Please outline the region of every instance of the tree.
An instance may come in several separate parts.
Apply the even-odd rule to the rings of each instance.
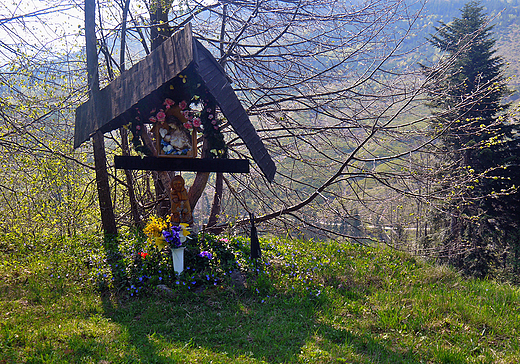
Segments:
[[[372,205],[372,201],[359,199],[360,181],[365,178],[374,181],[378,178],[388,181],[398,175],[403,179],[402,172],[380,174],[372,169],[366,170],[365,165],[377,165],[391,160],[398,161],[402,154],[391,148],[382,149],[379,157],[372,152],[382,144],[382,139],[397,136],[401,120],[397,117],[403,110],[411,109],[411,102],[420,92],[420,87],[410,82],[411,72],[396,72],[392,62],[403,58],[399,51],[417,16],[404,2],[372,2],[358,6],[340,2],[322,0],[293,2],[217,2],[209,6],[195,5],[173,13],[170,22],[174,28],[190,20],[198,37],[227,68],[228,73],[265,142],[279,162],[279,173],[274,184],[269,185],[255,173],[250,176],[234,176],[226,181],[227,196],[237,200],[221,204],[228,211],[220,215],[245,216],[234,223],[248,224],[248,210],[254,210],[258,221],[270,221],[274,227],[299,226],[324,232],[325,222],[353,215],[356,205]],[[232,155],[247,156],[242,146],[235,138],[231,130],[226,129]],[[406,17],[410,22],[401,22]]]
[[[97,207],[93,168],[89,162],[90,156],[80,151],[73,152],[70,145],[72,112],[82,92],[86,91],[86,74],[77,72],[79,64],[76,51],[71,45],[77,43],[77,30],[73,33],[60,33],[73,27],[62,17],[76,6],[64,2],[35,8],[33,4],[17,3],[15,7],[3,1],[2,6],[10,11],[0,21],[2,36],[0,44],[0,151],[3,161],[1,169],[1,231],[18,239],[22,238],[70,236],[94,229],[99,226],[99,211]]]
[[[106,161],[104,137],[101,132],[97,131],[93,137],[93,146],[96,176],[96,182],[98,193],[102,224],[102,226],[105,236],[114,238],[117,234],[117,229],[110,192],[109,179],[106,165]],[[88,82],[90,93],[90,97],[94,102],[94,106],[96,106],[96,101],[99,97],[99,82],[98,65],[95,30],[95,0],[85,0],[85,21],[86,43]]]
[[[260,228],[274,233],[296,231],[324,236],[347,236],[355,234],[341,232],[337,222],[353,218],[368,231],[374,226],[391,227],[393,210],[401,211],[398,216],[409,216],[405,199],[413,198],[423,202],[436,197],[418,177],[416,169],[429,167],[424,148],[432,142],[425,137],[425,118],[421,109],[424,81],[413,67],[403,67],[410,54],[402,45],[414,30],[421,10],[401,1],[338,2],[330,0],[272,1],[238,2],[218,1],[210,3],[174,2],[167,9],[168,19],[161,12],[160,28],[174,31],[190,21],[195,35],[226,68],[227,73],[256,127],[278,165],[278,173],[273,184],[268,184],[254,166],[251,175],[227,175],[209,182],[215,185],[215,202],[222,208],[216,223],[220,227],[249,225],[249,213],[253,211]],[[105,84],[145,55],[150,49],[152,29],[158,25],[149,14],[153,7],[142,9],[131,1],[126,19],[126,2],[103,2],[97,14],[97,35],[100,57],[100,84]],[[146,216],[161,201],[148,174],[134,174],[137,207]],[[117,222],[124,225],[132,221],[126,189],[132,187],[121,180],[118,172],[109,174]],[[223,129],[231,157],[249,158],[248,153],[231,128]],[[119,134],[106,135],[108,161],[123,146]],[[199,214],[206,217],[212,209],[209,203]],[[87,91],[84,86],[77,95],[85,102]],[[210,201],[207,195],[213,192],[209,187],[201,201]],[[72,122],[68,118],[66,130],[71,131]],[[50,58],[49,62],[60,63],[61,59]],[[188,183],[197,179],[187,174]],[[416,215],[410,222],[416,223]]]
[[[455,182],[460,193],[448,195],[449,201],[446,205],[449,215],[450,232],[444,243],[448,249],[451,261],[475,275],[485,276],[498,257],[497,253],[502,247],[497,243],[499,232],[512,221],[517,221],[516,211],[513,220],[508,219],[515,207],[508,204],[518,197],[515,186],[519,181],[513,169],[509,168],[510,172],[505,172],[509,164],[518,165],[512,158],[518,149],[517,126],[506,118],[507,104],[502,102],[509,93],[504,75],[504,60],[496,55],[495,43],[491,33],[493,29],[478,2],[470,1],[461,10],[461,18],[456,18],[449,24],[442,23],[429,41],[443,53],[446,67],[441,72],[433,67],[423,67],[424,72],[433,77],[429,92],[431,99],[429,104],[437,115],[431,127],[443,142],[436,145],[444,152],[443,165],[440,172],[444,185]]]

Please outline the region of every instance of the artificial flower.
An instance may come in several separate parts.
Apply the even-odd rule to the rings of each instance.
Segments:
[[[187,102],[184,100],[180,102],[179,105],[179,106],[181,109],[182,110],[186,109],[187,105]]]
[[[154,238],[154,242],[157,247],[162,250],[163,249],[166,247],[167,243],[164,237],[162,236],[158,237],[156,237]]]
[[[162,111],[159,111],[156,116],[158,121],[163,122],[164,122],[166,118],[166,114]]]
[[[167,230],[163,230],[163,232],[162,233],[164,238],[167,243],[172,245],[176,245],[180,243],[180,236],[179,231],[175,230],[177,229],[172,228],[171,231]]]
[[[201,126],[201,119],[199,118],[194,118],[193,121],[193,126],[197,128]]]
[[[168,98],[166,98],[164,102],[164,104],[166,108],[167,109],[168,109],[175,104],[174,101]]]
[[[180,234],[180,239],[182,244],[183,243],[186,241],[186,238],[189,234],[190,236],[190,231],[188,230],[189,226],[189,224],[184,223],[180,223],[179,226],[180,226],[182,230]]]

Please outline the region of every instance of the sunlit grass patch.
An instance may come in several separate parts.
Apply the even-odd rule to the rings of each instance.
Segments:
[[[103,242],[97,239],[53,241],[46,245],[29,244],[19,250],[1,251],[3,259],[0,272],[0,361],[36,363],[172,363],[332,363],[515,363],[520,361],[520,316],[518,287],[486,281],[466,279],[447,267],[435,267],[408,255],[385,249],[364,247],[350,243],[276,239],[262,239],[263,257],[258,263],[248,259],[247,238],[227,237],[225,242],[207,245],[203,249],[225,249],[219,254],[234,270],[222,269],[216,264],[214,271],[190,272],[185,283],[197,276],[196,290],[173,287],[173,295],[164,295],[150,287],[142,290],[142,294],[132,296],[116,287],[100,290],[97,280],[99,269],[106,266]],[[231,273],[239,272],[243,285],[238,288]],[[213,284],[211,273],[218,277],[217,285]],[[132,244],[120,248],[133,252]]]

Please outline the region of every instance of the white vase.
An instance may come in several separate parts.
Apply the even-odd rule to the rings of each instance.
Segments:
[[[184,268],[184,251],[185,247],[181,247],[179,248],[171,249],[172,253],[172,256],[174,271],[178,274],[182,273]]]

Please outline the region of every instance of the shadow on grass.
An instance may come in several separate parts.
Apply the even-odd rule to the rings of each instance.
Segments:
[[[155,363],[190,362],[197,360],[201,362],[265,362],[270,363],[303,362],[394,363],[420,363],[412,354],[396,351],[368,335],[359,336],[347,330],[333,328],[320,322],[318,318],[323,301],[279,295],[275,298],[265,299],[214,289],[190,297],[137,299],[124,302],[116,307],[108,300],[104,300],[105,313],[111,321],[122,326],[129,336],[130,345],[135,349],[132,354],[127,353],[126,360]]]

